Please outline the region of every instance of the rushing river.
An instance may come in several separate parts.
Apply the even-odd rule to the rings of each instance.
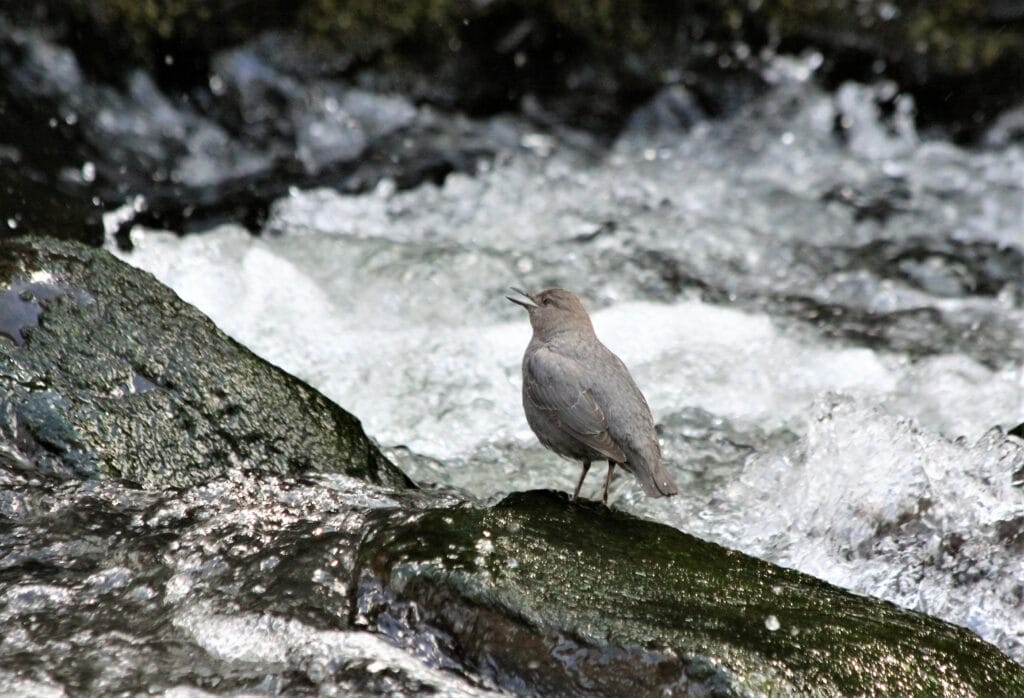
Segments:
[[[668,462],[683,491],[672,500],[646,500],[630,477],[615,480],[611,504],[843,586],[965,625],[1024,663],[1023,496],[1012,477],[1024,464],[1024,445],[1006,432],[1024,420],[1024,147],[966,149],[915,131],[913,102],[886,85],[845,85],[828,94],[812,82],[813,60],[777,62],[768,94],[725,122],[703,122],[688,132],[627,132],[599,159],[539,134],[524,133],[519,148],[435,185],[399,192],[386,180],[368,194],[348,196],[329,190],[294,191],[274,204],[261,237],[231,223],[189,237],[138,229],[123,259],[151,272],[259,355],[304,379],[361,418],[367,430],[417,482],[452,485],[485,500],[528,488],[572,489],[579,468],[543,450],[529,431],[521,411],[519,361],[531,333],[524,312],[503,298],[506,286],[565,287],[580,293],[591,310],[598,334],[630,367],[652,406]],[[241,619],[205,632],[245,644],[260,642],[259,619]],[[592,475],[583,492],[596,498],[601,479]],[[281,631],[298,638],[306,629],[297,621]]]
[[[520,360],[531,333],[524,312],[504,299],[506,287],[567,287],[585,298],[600,337],[629,365],[652,406],[668,463],[683,491],[674,499],[647,500],[629,476],[613,483],[611,505],[969,628],[1024,663],[1024,493],[1024,440],[1008,433],[1024,420],[1024,152],[1020,142],[967,148],[916,130],[913,102],[887,83],[822,90],[812,78],[821,57],[777,61],[769,70],[770,91],[727,120],[701,122],[688,131],[627,129],[608,152],[596,152],[587,139],[535,133],[513,120],[495,119],[477,132],[500,135],[500,154],[443,181],[402,191],[387,179],[365,195],[297,189],[274,203],[259,237],[232,223],[187,236],[135,228],[131,252],[107,246],[128,262],[151,272],[255,352],[313,385],[356,415],[396,462],[428,491],[391,493],[338,474],[291,478],[240,474],[183,490],[145,491],[116,480],[58,480],[26,476],[0,451],[0,569],[46,572],[1,579],[0,694],[28,696],[143,692],[181,697],[227,692],[311,694],[486,693],[495,687],[461,667],[429,633],[395,640],[364,631],[357,613],[330,605],[347,594],[328,570],[338,559],[313,559],[305,576],[278,568],[308,541],[359,534],[361,510],[417,510],[462,491],[484,502],[533,487],[572,490],[579,468],[544,450],[528,430],[520,403]],[[583,492],[596,498],[601,477],[592,475]],[[325,617],[309,615],[307,599],[316,599]],[[109,214],[111,233],[127,210]]]

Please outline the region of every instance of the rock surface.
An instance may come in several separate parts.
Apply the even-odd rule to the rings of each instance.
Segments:
[[[566,495],[535,491],[511,495],[493,508],[436,509],[402,525],[377,531],[363,544],[360,612],[374,628],[401,641],[434,626],[447,635],[466,663],[505,688],[525,693],[662,695],[664,691],[702,695],[992,695],[1024,691],[1024,669],[966,630],[890,604],[850,594],[820,581],[589,502],[570,503]]]
[[[236,468],[286,474],[315,470],[338,471],[400,486],[409,481],[378,452],[355,419],[308,386],[252,354],[218,330],[212,322],[150,276],[118,261],[106,252],[54,240],[24,238],[0,242],[0,435],[4,444],[0,457],[27,469],[66,475],[113,475],[149,486],[179,486],[202,482]]]

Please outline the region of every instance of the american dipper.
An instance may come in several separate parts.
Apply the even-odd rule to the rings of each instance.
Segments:
[[[622,361],[598,340],[587,312],[576,295],[560,288],[553,288],[531,295],[519,289],[511,288],[519,297],[507,296],[508,300],[523,306],[528,311],[533,333],[523,359],[523,404],[528,424],[543,445],[564,458],[582,461],[582,471],[573,496],[576,500],[592,461],[606,459],[609,467],[605,480],[603,502],[607,505],[608,491],[615,465],[620,465],[635,476],[648,496],[657,497],[677,494],[677,486],[663,465],[649,406]]]

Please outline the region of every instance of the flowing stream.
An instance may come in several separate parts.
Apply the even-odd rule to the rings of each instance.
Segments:
[[[556,284],[579,293],[590,308],[599,337],[626,362],[649,399],[681,496],[648,501],[628,476],[613,483],[612,505],[850,588],[965,625],[1024,663],[1024,494],[1012,482],[1024,463],[1024,440],[1005,434],[1024,419],[1024,148],[965,149],[915,130],[913,102],[889,84],[846,84],[829,93],[814,85],[814,58],[776,61],[768,75],[772,90],[727,121],[700,123],[688,132],[627,132],[600,158],[540,134],[522,132],[520,146],[434,185],[399,192],[387,179],[366,195],[297,189],[275,203],[259,238],[232,223],[185,237],[138,228],[123,259],[156,275],[253,351],[307,381],[360,418],[366,429],[417,482],[455,486],[487,502],[529,488],[573,489],[579,468],[540,448],[521,415],[519,362],[531,332],[524,313],[502,297],[509,284],[536,290]],[[260,619],[204,625],[203,643],[258,654]],[[597,497],[601,478],[592,474],[583,491]],[[297,620],[284,633],[297,638],[309,630]],[[375,654],[379,649],[351,646],[352,653]]]

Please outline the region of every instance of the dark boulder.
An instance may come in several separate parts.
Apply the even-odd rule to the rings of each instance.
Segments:
[[[235,468],[283,474],[316,471],[344,472],[376,482],[403,485],[409,481],[381,455],[355,418],[294,377],[260,359],[216,328],[212,322],[152,277],[115,259],[107,252],[55,240],[21,238],[0,242],[0,458],[27,469],[66,475],[114,475],[148,486],[179,486],[205,481]]]

